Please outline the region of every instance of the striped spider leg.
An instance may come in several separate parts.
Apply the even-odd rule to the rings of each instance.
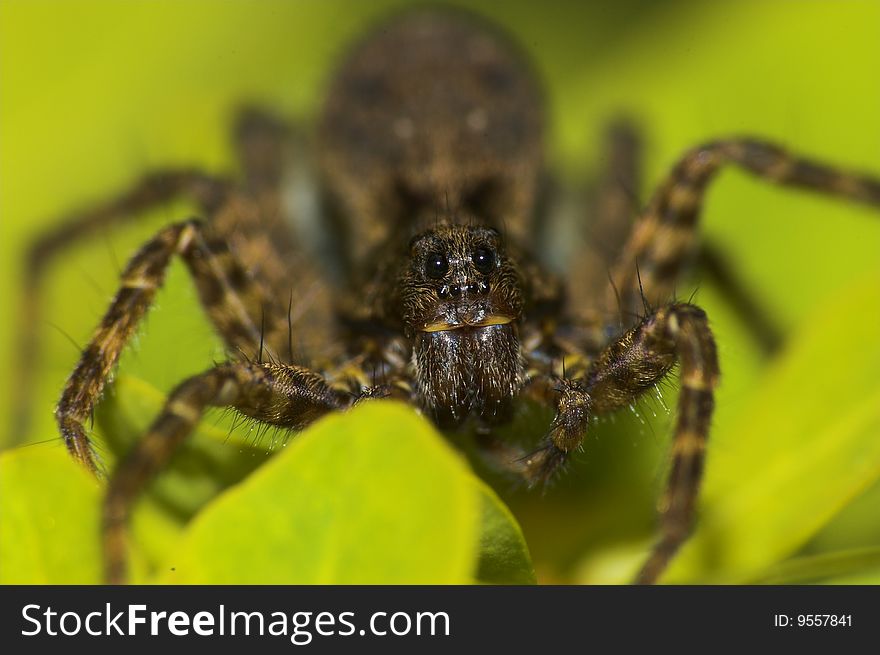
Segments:
[[[309,257],[296,246],[280,202],[281,169],[290,162],[284,125],[256,110],[242,112],[236,133],[245,182],[240,186],[191,170],[151,174],[118,198],[76,215],[59,229],[42,238],[32,250],[29,280],[35,291],[40,272],[59,251],[105,226],[127,220],[140,212],[182,195],[193,199],[206,218],[167,225],[141,247],[124,268],[118,290],[65,385],[55,413],[62,437],[70,453],[96,476],[106,474],[87,435],[86,425],[122,352],[155,298],[173,258],[179,255],[192,275],[202,307],[231,354],[231,362],[183,383],[171,397],[155,426],[111,472],[105,506],[104,544],[107,579],[118,582],[125,578],[125,553],[122,547],[126,516],[151,476],[167,462],[177,442],[190,432],[192,414],[225,400],[245,415],[286,427],[300,427],[327,409],[344,407],[352,401],[349,393],[328,387],[320,376],[303,367],[279,362],[294,359],[291,310],[295,301],[308,300],[311,333],[298,332],[304,342],[327,340],[325,295],[312,288],[320,284]],[[36,318],[36,294],[27,294],[25,317]],[[24,352],[31,358],[36,349],[33,337],[26,337]],[[276,393],[290,401],[283,410],[273,401]],[[314,356],[326,355],[333,347],[315,347]],[[249,361],[260,351],[259,363]]]
[[[126,527],[133,505],[152,477],[163,469],[177,448],[193,431],[208,407],[231,407],[244,415],[264,423],[296,431],[327,412],[346,408],[352,404],[354,395],[331,387],[321,375],[299,366],[264,362],[233,362],[220,365],[185,381],[172,391],[164,407],[147,432],[124,457],[113,472],[104,501],[102,530],[105,581],[112,584],[122,584],[127,578]]]
[[[202,215],[209,215],[223,203],[231,187],[226,180],[191,169],[179,169],[154,172],[146,175],[125,193],[111,201],[72,215],[59,221],[58,226],[43,234],[31,246],[26,258],[21,306],[17,315],[19,339],[16,362],[16,378],[19,382],[13,389],[16,414],[13,418],[12,434],[21,439],[27,433],[32,402],[33,377],[38,365],[39,351],[36,326],[41,322],[41,286],[46,272],[58,257],[77,243],[88,240],[109,226],[129,222],[146,211],[174,199],[183,198],[191,200]]]
[[[672,446],[672,464],[665,491],[658,504],[660,518],[659,537],[636,579],[638,583],[655,583],[690,532],[703,469],[716,388],[720,373],[715,342],[705,313],[693,304],[668,301],[685,263],[696,247],[699,210],[710,180],[723,164],[735,164],[762,178],[783,185],[801,187],[880,207],[880,181],[791,156],[776,146],[756,140],[739,139],[711,143],[688,152],[673,169],[638,220],[613,271],[609,305],[618,305],[624,331],[581,371],[562,381],[544,380],[545,387],[557,384],[556,415],[544,444],[524,460],[525,477],[537,483],[550,479],[582,443],[591,417],[624,408],[665,377],[678,365],[681,386]]]

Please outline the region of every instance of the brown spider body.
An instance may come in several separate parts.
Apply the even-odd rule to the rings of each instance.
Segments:
[[[64,388],[56,413],[68,449],[92,471],[99,470],[84,427],[126,342],[152,302],[172,256],[181,256],[194,278],[203,307],[230,349],[232,359],[178,385],[149,431],[111,474],[105,509],[104,538],[108,580],[125,578],[125,526],[133,502],[210,406],[230,407],[258,421],[297,430],[325,413],[347,408],[362,398],[396,396],[418,405],[441,426],[458,426],[471,418],[483,432],[508,419],[516,399],[525,395],[555,407],[556,416],[536,450],[529,454],[506,451],[509,467],[532,483],[550,479],[583,441],[591,418],[626,406],[679,367],[680,387],[670,477],[660,507],[660,538],[638,578],[642,583],[656,580],[686,536],[692,522],[719,371],[715,345],[704,311],[691,304],[672,301],[674,283],[695,248],[701,198],[716,170],[730,162],[776,183],[813,189],[880,206],[880,181],[792,157],[774,146],[748,139],[717,141],[687,153],[662,184],[631,230],[619,185],[605,190],[598,223],[621,244],[621,255],[611,264],[610,282],[596,273],[609,265],[580,257],[566,274],[549,273],[533,253],[545,216],[540,97],[537,84],[514,48],[492,30],[456,13],[418,12],[391,22],[357,46],[332,83],[319,128],[317,155],[323,192],[323,221],[337,235],[330,249],[289,229],[298,220],[287,186],[298,156],[285,125],[259,112],[246,112],[236,134],[246,179],[239,185],[190,170],[152,176],[116,201],[85,214],[34,248],[32,273],[74,233],[85,234],[114,219],[180,194],[196,200],[205,222],[189,221],[165,227],[128,262],[117,294]],[[615,133],[610,161],[616,175],[632,181],[636,148],[629,132]]]
[[[523,316],[531,313],[530,299],[524,297],[519,264],[504,253],[499,232],[521,224],[520,235],[534,215],[541,164],[541,116],[538,86],[522,62],[505,41],[470,22],[435,14],[414,14],[354,48],[332,84],[320,124],[318,150],[329,206],[349,239],[347,251],[340,253],[355,288],[367,290],[365,306],[354,311],[405,338],[408,370],[389,370],[388,361],[377,362],[383,372],[416,392],[422,406],[444,427],[457,426],[473,413],[485,422],[496,423],[509,415],[511,403],[525,380],[519,337]],[[445,268],[433,275],[425,272],[425,260],[433,255]],[[491,260],[484,271],[477,270],[473,255],[482,249]]]

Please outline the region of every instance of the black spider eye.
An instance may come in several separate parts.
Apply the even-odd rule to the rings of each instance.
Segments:
[[[495,268],[496,258],[494,251],[488,248],[481,247],[475,250],[472,255],[472,260],[475,266],[480,273],[487,274]]]
[[[448,261],[446,256],[444,253],[436,252],[432,252],[428,254],[425,264],[425,272],[428,277],[434,279],[442,279],[448,271],[449,267]]]

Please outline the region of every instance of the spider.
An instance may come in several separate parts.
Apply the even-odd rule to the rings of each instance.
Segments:
[[[286,123],[261,110],[244,111],[235,132],[245,178],[236,182],[191,169],[154,172],[113,201],[81,214],[60,231],[45,237],[34,251],[35,267],[70,237],[182,195],[196,202],[202,218],[168,225],[141,247],[124,268],[120,287],[64,388],[55,414],[69,452],[93,473],[102,472],[85,427],[123,349],[153,301],[172,258],[180,256],[194,279],[202,306],[232,354],[229,360],[177,385],[147,433],[110,473],[104,508],[103,537],[106,581],[120,583],[126,578],[125,526],[135,500],[211,406],[228,407],[259,422],[297,431],[326,413],[344,410],[365,399],[396,396],[414,404],[443,429],[473,425],[488,450],[531,485],[552,480],[585,439],[592,419],[626,406],[676,371],[681,384],[667,486],[659,505],[659,536],[636,581],[654,583],[686,538],[693,522],[720,365],[707,316],[696,304],[674,300],[675,283],[698,248],[697,229],[702,198],[717,170],[732,164],[774,183],[814,190],[880,206],[880,181],[795,157],[768,143],[743,137],[706,143],[682,155],[629,231],[629,202],[623,189],[632,186],[636,145],[627,127],[613,132],[610,179],[625,183],[606,185],[596,221],[621,248],[613,260],[584,255],[563,275],[549,271],[534,251],[546,232],[552,199],[542,160],[542,109],[538,84],[516,47],[496,30],[460,13],[424,11],[406,13],[365,38],[345,60],[330,88],[319,124],[316,154],[320,169],[322,233],[299,220],[289,173],[297,149]],[[527,397],[552,407],[556,415],[534,449],[522,451],[493,439],[493,428],[510,420],[515,403]],[[747,301],[739,302],[769,349],[776,339]]]

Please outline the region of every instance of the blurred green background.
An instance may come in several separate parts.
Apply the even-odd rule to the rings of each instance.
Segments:
[[[0,6],[0,274],[1,445],[22,439],[35,445],[10,449],[4,461],[18,471],[39,471],[22,460],[47,458],[54,472],[65,465],[50,412],[71,369],[83,345],[115,289],[118,269],[137,245],[163,224],[189,215],[184,205],[166,207],[66,254],[49,271],[42,304],[46,321],[38,326],[42,353],[30,434],[8,435],[23,259],[28,242],[68,212],[119,191],[145,170],[192,163],[219,172],[234,167],[227,139],[231,118],[242,101],[259,102],[304,125],[311,125],[332,66],[352,38],[403,2],[62,2],[5,0]],[[747,285],[789,341],[777,360],[764,362],[716,289],[697,278],[697,300],[712,317],[723,373],[699,530],[667,579],[682,581],[880,581],[880,409],[880,345],[880,223],[875,212],[808,194],[778,190],[733,171],[719,176],[704,210],[704,233],[722,246]],[[502,24],[525,46],[545,81],[549,105],[549,162],[567,182],[590,179],[600,168],[599,147],[605,124],[623,112],[638,122],[646,139],[644,199],[683,149],[728,134],[756,134],[811,156],[880,175],[880,90],[875,69],[880,58],[880,2],[659,2],[624,0],[613,3],[462,3]],[[649,398],[631,415],[601,422],[564,480],[545,493],[527,493],[492,479],[522,526],[540,582],[619,582],[626,579],[650,540],[654,500],[662,487],[671,415]],[[197,306],[183,268],[175,265],[156,309],[120,368],[120,391],[99,423],[113,433],[137,434],[173,383],[208,366],[221,352]],[[181,525],[217,493],[263,461],[266,448],[244,435],[227,443],[214,418],[144,508],[136,539],[145,544],[147,569],[175,547]],[[66,492],[31,473],[0,479],[7,516],[37,522],[34,511],[60,511],[49,495]],[[3,529],[0,580],[26,541],[19,531]],[[664,402],[675,402],[673,383]]]

